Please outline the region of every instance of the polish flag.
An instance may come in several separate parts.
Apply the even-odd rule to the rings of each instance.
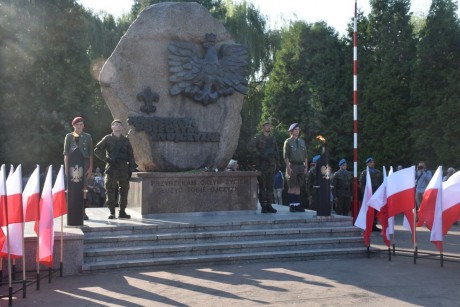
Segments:
[[[4,244],[0,252],[3,257],[9,253],[12,258],[18,258],[23,256],[23,246],[22,242],[23,238],[23,225],[22,190],[22,168],[20,164],[15,171],[11,165],[9,176],[6,181],[7,221],[7,226],[3,227],[3,233],[7,235],[7,244]]]
[[[370,176],[368,167],[366,173],[366,184],[363,197],[361,208],[358,215],[354,225],[364,230],[363,234],[365,243],[366,246],[370,246],[370,237],[372,233],[373,222],[374,218],[374,210],[369,209],[368,203],[372,196],[372,189]]]
[[[19,223],[23,222],[22,197],[22,169],[20,164],[15,171],[9,175],[6,181],[7,208],[7,224]]]
[[[67,214],[67,206],[65,190],[64,177],[64,168],[61,164],[61,167],[52,190],[53,213],[54,217],[54,218]]]
[[[387,195],[388,217],[392,217],[400,213],[404,213],[413,234],[415,230],[414,220],[415,198],[415,166],[414,166],[397,171],[387,178]]]
[[[35,231],[39,240],[37,256],[37,262],[47,265],[48,267],[52,267],[53,259],[54,231],[53,205],[52,202],[52,167],[50,164],[47,174],[43,188],[42,194],[39,207],[40,207],[39,222],[35,222]]]
[[[6,188],[5,169],[5,165],[3,164],[0,169],[0,221],[6,221]],[[0,249],[3,249],[4,244],[6,240],[6,236],[1,227],[0,230]],[[6,222],[5,225],[7,224]]]
[[[445,182],[443,182],[442,197],[442,219],[443,235],[446,235],[449,230],[455,221],[459,220],[460,216],[460,172],[456,172]]]
[[[387,233],[388,225],[388,214],[387,199],[386,192],[387,180],[386,169],[383,165],[383,175],[384,177],[383,182],[372,196],[368,203],[369,207],[371,207],[379,211],[377,214],[377,218],[382,227],[381,234],[383,238],[384,243],[389,247],[390,245],[390,241],[389,237]]]
[[[443,243],[442,226],[442,176],[443,178],[442,166],[439,166],[437,170],[427,186],[423,196],[419,211],[419,218],[417,226],[421,226],[424,222],[429,230],[431,230],[430,241],[437,246],[438,249],[441,253],[443,249],[442,241]]]
[[[38,215],[40,196],[40,169],[38,164],[35,170],[31,175],[24,189],[22,196],[23,204],[24,220],[25,222],[36,221],[38,220]]]

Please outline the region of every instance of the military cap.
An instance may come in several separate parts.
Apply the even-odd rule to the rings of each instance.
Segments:
[[[369,157],[366,159],[366,163],[368,163],[372,161],[373,161],[375,160],[371,157]]]
[[[347,163],[346,159],[342,159],[340,160],[338,166],[339,164],[339,167],[343,165],[343,164],[347,164]]]
[[[116,123],[122,124],[122,121],[118,119],[114,119],[111,124],[111,126],[115,124]]]
[[[292,124],[291,124],[288,130],[290,132],[299,126],[299,124],[298,123],[294,123]]]
[[[312,160],[313,163],[318,163],[316,162],[320,159],[320,155],[317,155],[313,157]]]
[[[72,121],[72,126],[80,122],[84,122],[84,119],[81,117],[75,117]]]
[[[271,124],[270,121],[265,121],[262,126],[269,125]]]

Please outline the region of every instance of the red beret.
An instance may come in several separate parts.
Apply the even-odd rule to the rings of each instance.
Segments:
[[[81,117],[75,117],[72,121],[72,125],[74,125],[80,122],[82,122],[85,120]]]

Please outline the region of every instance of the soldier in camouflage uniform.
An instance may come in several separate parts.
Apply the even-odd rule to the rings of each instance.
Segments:
[[[353,191],[353,177],[351,173],[347,169],[347,161],[343,158],[339,163],[340,169],[334,173],[332,181],[333,183],[333,187],[332,191],[336,208],[336,213],[340,215],[347,216],[350,210],[352,201]]]
[[[300,129],[298,123],[295,123],[290,126],[288,130],[292,136],[285,141],[283,149],[283,154],[286,165],[286,176],[289,188],[288,192],[290,212],[306,212],[300,205],[300,187],[303,185],[304,177],[308,170],[308,161],[307,150],[305,142],[299,137],[300,133]]]
[[[259,190],[259,201],[261,205],[261,213],[275,213],[278,211],[272,207],[273,200],[274,178],[275,173],[278,168],[278,151],[275,139],[271,134],[272,125],[268,122],[263,122],[263,132],[256,135],[248,144],[248,151],[257,158],[255,165],[256,169],[260,171],[262,175],[258,176]]]
[[[383,176],[382,172],[376,169],[375,168],[375,162],[373,158],[369,156],[366,160],[366,164],[370,174],[372,193],[374,193],[383,182]],[[363,170],[361,174],[359,179],[359,183],[361,199],[362,199],[365,190],[366,182],[367,170]],[[377,210],[374,209],[375,211],[373,226],[372,232],[373,231],[380,231],[381,229],[377,227]]]
[[[132,147],[127,137],[122,135],[123,127],[122,122],[116,119],[111,123],[112,133],[104,137],[96,146],[94,152],[97,157],[106,163],[105,172],[106,203],[110,211],[109,219],[115,219],[115,210],[116,200],[115,195],[117,188],[119,193],[119,218],[129,219],[130,215],[126,214],[125,210],[127,205],[127,199],[129,188],[129,181],[132,171],[137,168],[134,158]]]

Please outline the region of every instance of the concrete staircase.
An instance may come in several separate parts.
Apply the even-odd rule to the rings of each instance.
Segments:
[[[84,262],[82,272],[130,268],[174,266],[196,264],[252,262],[256,261],[325,259],[352,256],[363,257],[366,253],[360,230],[353,226],[351,218],[337,216],[327,217],[264,219],[257,219],[241,221],[212,221],[188,223],[161,223],[149,225],[120,225],[116,227],[108,226],[89,228],[82,228],[84,232]]]

